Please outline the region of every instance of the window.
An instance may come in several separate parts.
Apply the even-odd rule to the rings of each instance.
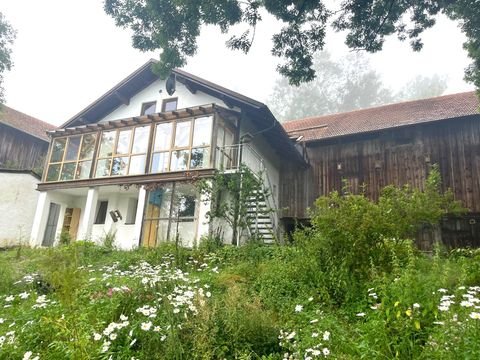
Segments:
[[[95,220],[94,224],[105,224],[106,217],[108,205],[108,201],[100,201],[100,202],[97,207],[97,211],[96,213]]]
[[[170,241],[176,241],[177,235],[182,244],[187,245],[192,245],[196,235],[198,194],[194,185],[186,183],[170,183],[156,190],[149,192],[147,199],[148,199],[144,218],[142,242],[145,246],[155,246],[161,242]]]
[[[156,113],[156,103],[154,100],[153,102],[149,102],[145,103],[142,104],[141,111],[140,115],[148,115]]]
[[[177,110],[178,98],[169,98],[171,99],[166,99],[162,101],[162,112],[172,111]]]
[[[133,198],[129,198],[128,201],[127,209],[127,213],[125,223],[126,225],[131,224],[135,224],[136,216],[137,213],[138,199]]]
[[[92,165],[93,156],[97,138],[96,134],[88,134],[54,139],[52,145],[48,168],[45,181],[64,181],[71,180],[86,179],[90,177],[90,172]]]
[[[138,127],[126,129],[107,131],[102,132],[99,154],[95,173],[95,177],[130,175],[145,174],[146,159],[150,130],[150,126],[138,126]]]
[[[152,156],[151,171],[153,173],[173,171],[180,171],[190,169],[210,168],[210,161],[211,143],[213,116],[207,116],[198,118],[165,123],[160,123],[156,125]]]

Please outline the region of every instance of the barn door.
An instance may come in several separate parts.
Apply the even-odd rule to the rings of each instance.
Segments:
[[[42,246],[52,246],[55,240],[56,231],[58,222],[60,209],[60,205],[55,203],[50,203],[50,208],[44,235]]]

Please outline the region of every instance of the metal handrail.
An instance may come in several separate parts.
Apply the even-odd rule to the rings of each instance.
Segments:
[[[269,208],[273,210],[270,214],[270,218],[274,230],[277,230],[276,217],[272,214],[276,214],[278,210],[275,197],[273,191],[270,191],[270,196],[265,196],[265,184],[268,184],[269,189],[273,189],[272,183],[270,178],[263,157],[253,148],[247,144],[236,144],[232,145],[228,145],[221,147],[216,146],[216,150],[231,161],[231,165],[223,170],[239,170],[242,163],[245,166],[256,176],[262,181],[262,191],[264,192],[264,196]],[[244,156],[248,152],[251,154],[258,164],[258,169],[252,168],[257,166],[253,166],[245,161],[247,157]],[[236,165],[232,163],[236,154]],[[231,152],[236,150],[236,153],[232,157]],[[216,155],[216,163],[219,157]]]

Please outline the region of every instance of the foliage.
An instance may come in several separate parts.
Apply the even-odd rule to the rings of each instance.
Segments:
[[[395,95],[396,101],[401,101],[422,99],[429,98],[442,95],[447,88],[447,78],[436,74],[430,77],[420,75],[416,76],[413,80],[410,81]]]
[[[326,50],[314,55],[313,64],[316,74],[316,78],[310,82],[297,87],[289,85],[287,79],[281,78],[276,81],[273,91],[268,101],[275,115],[280,121],[284,121],[333,113],[343,112],[401,101],[418,99],[437,96],[441,95],[446,89],[446,80],[438,75],[430,77],[419,76],[410,81],[398,92],[394,92],[390,89],[385,87],[380,76],[371,66],[367,58],[361,53],[350,54],[340,61],[334,61]]]
[[[246,166],[242,164],[237,172],[233,173],[227,173],[217,170],[212,178],[207,180],[203,180],[198,183],[198,188],[204,202],[211,203],[210,209],[206,215],[207,219],[212,223],[216,220],[224,221],[228,224],[230,229],[233,229],[231,243],[236,245],[240,236],[245,236],[252,222],[249,212],[251,203],[250,200],[257,197],[259,192],[264,190],[262,185],[261,174],[256,175]],[[257,234],[250,234],[253,241],[257,238]],[[261,214],[266,214],[270,210],[259,210]],[[221,232],[217,227],[217,236],[221,236]],[[263,193],[263,196],[268,197],[269,193]]]
[[[305,266],[311,254],[300,246],[261,246],[255,243],[240,247],[220,247],[214,253],[184,249],[182,258],[175,259],[173,244],[152,249],[141,248],[128,252],[106,249],[89,242],[77,241],[71,245],[47,249],[24,249],[19,260],[14,249],[0,253],[0,275],[0,299],[0,359],[25,358],[58,359],[62,358],[175,359],[318,359],[327,357],[342,359],[375,358],[477,358],[480,354],[477,312],[475,308],[480,300],[478,251],[465,249],[451,253],[437,252],[431,258],[409,250],[403,263],[393,258],[390,272],[378,273],[365,283],[365,289],[355,294],[357,302],[333,306],[325,301],[319,268]]]
[[[378,273],[390,273],[396,261],[405,262],[413,250],[408,239],[412,239],[423,224],[435,225],[446,213],[458,213],[462,210],[458,202],[453,201],[452,192],[440,193],[440,173],[437,166],[433,166],[426,181],[424,191],[406,186],[399,188],[388,186],[384,188],[378,202],[371,201],[364,194],[356,195],[348,193],[344,195],[334,192],[327,196],[320,197],[315,203],[315,207],[312,212],[312,228],[296,233],[296,240],[306,251],[322,275],[320,279],[331,300],[340,303],[346,301],[355,300],[355,296],[363,291],[364,284]]]
[[[16,36],[16,32],[14,30],[9,24],[2,13],[0,11],[0,104],[4,102],[3,74],[11,69],[13,64],[11,58],[11,46]]]
[[[231,359],[297,360],[304,359],[475,359],[480,357],[480,251],[471,249],[458,249],[449,253],[440,247],[430,256],[418,253],[408,239],[421,222],[434,222],[446,211],[458,211],[458,205],[447,195],[439,193],[438,171],[434,167],[423,191],[387,187],[378,203],[372,203],[362,195],[334,194],[318,200],[312,228],[295,233],[296,243],[290,246],[263,246],[254,240],[241,247],[219,246],[218,239],[212,238],[209,245],[191,251],[169,243],[154,249],[140,248],[127,252],[82,241],[55,248],[0,251],[0,359]]]
[[[402,41],[409,39],[413,51],[420,51],[423,46],[421,36],[424,30],[431,28],[435,23],[435,16],[442,13],[459,22],[468,40],[464,45],[473,61],[471,65],[466,71],[466,79],[480,86],[480,36],[478,32],[480,15],[480,7],[475,0],[452,1],[416,1],[404,2],[378,1],[366,3],[360,0],[349,0],[342,2],[339,8],[336,3],[327,3],[320,0],[301,1],[217,0],[186,1],[166,0],[159,1],[149,0],[141,2],[129,0],[105,0],[104,11],[115,19],[116,25],[133,30],[133,46],[144,51],[161,50],[160,62],[157,68],[159,74],[166,77],[172,68],[184,66],[188,58],[197,52],[197,40],[202,24],[217,25],[224,34],[233,26],[241,24],[249,28],[240,35],[233,35],[227,43],[228,47],[246,52],[250,49],[255,36],[256,25],[262,21],[262,14],[268,12],[284,25],[279,33],[272,35],[272,54],[283,59],[282,63],[276,69],[294,85],[313,80],[316,74],[313,65],[313,55],[324,48],[327,26],[331,26],[335,31],[346,31],[346,45],[352,49],[374,52],[382,50],[386,37],[395,34]]]

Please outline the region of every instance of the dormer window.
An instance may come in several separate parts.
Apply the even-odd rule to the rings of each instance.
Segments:
[[[162,112],[174,111],[177,110],[178,98],[171,98],[163,100],[162,105]]]
[[[141,112],[140,116],[146,115],[150,115],[155,113],[156,111],[156,103],[154,100],[153,102],[149,102],[145,103],[142,104]]]

